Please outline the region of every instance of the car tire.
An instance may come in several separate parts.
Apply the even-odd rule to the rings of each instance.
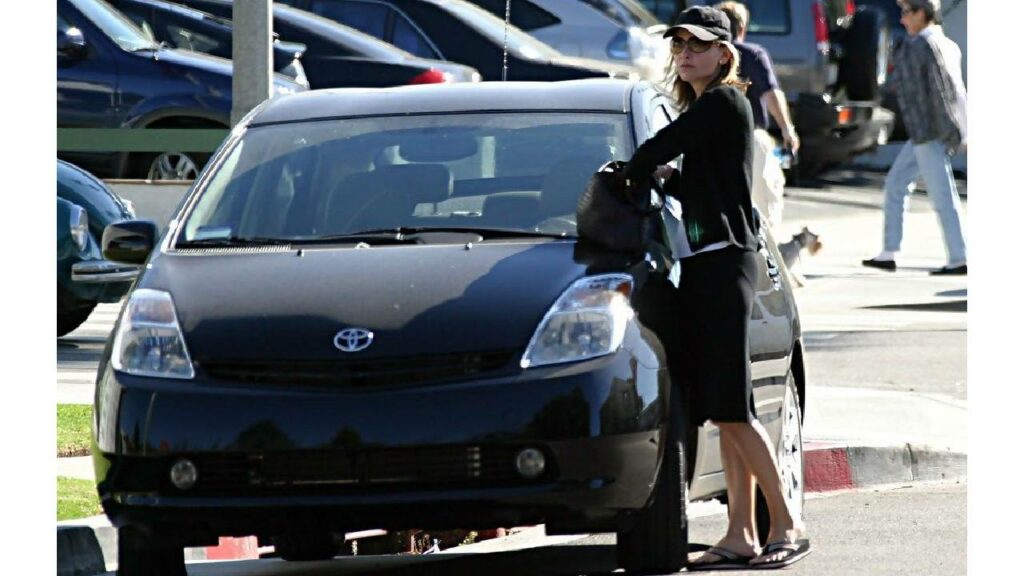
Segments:
[[[863,7],[854,14],[852,21],[843,38],[845,55],[840,63],[839,74],[839,82],[844,87],[848,99],[854,101],[878,101],[881,96],[881,88],[885,82],[891,41],[890,33],[884,13],[872,7]]]
[[[118,529],[118,563],[117,576],[187,576],[185,566],[183,547],[163,540],[158,534],[148,533],[133,527],[123,527]]]
[[[668,438],[652,497],[646,508],[639,512],[635,522],[629,529],[617,531],[617,565],[632,574],[675,573],[686,564],[688,548],[687,499],[686,446],[684,405],[676,387],[671,392]]]
[[[173,152],[140,154],[132,156],[130,174],[135,178],[156,181],[188,181],[196,179],[211,156],[209,153]]]
[[[276,554],[286,561],[308,561],[329,560],[342,553],[341,548],[338,541],[331,532],[318,533],[290,534],[273,537],[273,542]]]
[[[93,303],[86,306],[68,309],[61,309],[58,305],[57,316],[57,337],[61,337],[75,330],[85,322],[97,305]]]
[[[791,370],[787,378],[782,410],[782,425],[776,450],[776,458],[782,478],[784,495],[791,511],[799,520],[803,520],[804,504],[804,468],[802,438],[802,415],[798,390]],[[758,487],[755,508],[755,518],[759,539],[762,545],[766,544],[770,525],[770,516],[766,499]]]

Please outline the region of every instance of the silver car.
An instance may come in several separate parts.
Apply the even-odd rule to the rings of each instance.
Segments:
[[[663,78],[668,55],[667,45],[660,36],[666,27],[635,0],[514,0],[509,7],[509,20],[514,25],[566,55],[577,56],[633,65],[641,70],[641,75],[647,79],[658,81]],[[469,0],[503,19],[506,15],[506,0]]]

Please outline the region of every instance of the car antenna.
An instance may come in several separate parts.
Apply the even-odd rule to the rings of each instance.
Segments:
[[[502,79],[503,82],[507,80],[508,60],[508,35],[510,20],[510,16],[511,0],[506,0],[505,17],[504,43],[503,48],[503,56]]]

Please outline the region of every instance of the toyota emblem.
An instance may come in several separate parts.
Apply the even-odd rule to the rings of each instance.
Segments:
[[[348,328],[337,333],[334,339],[334,343],[335,347],[344,352],[357,352],[366,349],[373,341],[374,335],[372,331],[361,328]]]

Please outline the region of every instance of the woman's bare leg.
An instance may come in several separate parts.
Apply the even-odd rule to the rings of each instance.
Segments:
[[[785,540],[792,542],[802,536],[804,528],[801,520],[793,517],[786,503],[782,489],[782,483],[777,463],[767,433],[757,420],[752,423],[718,423],[723,439],[733,444],[737,450],[736,454],[746,464],[764,495],[767,503],[771,520],[767,541],[774,542]],[[762,562],[775,560],[783,556],[783,551],[758,558]]]
[[[720,452],[729,500],[729,521],[726,535],[714,545],[743,556],[753,556],[760,552],[758,544],[754,512],[756,480],[750,470],[739,456],[738,447],[724,435],[719,435]],[[696,564],[718,560],[718,558],[704,554],[690,562]]]

